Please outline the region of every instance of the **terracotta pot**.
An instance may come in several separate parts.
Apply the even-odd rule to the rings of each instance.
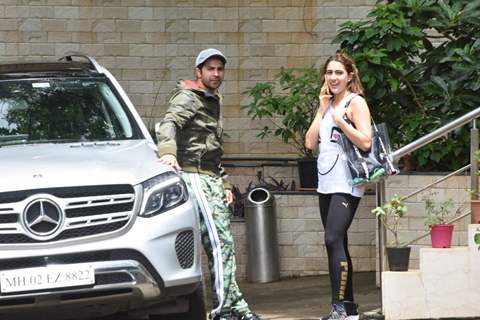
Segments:
[[[449,248],[451,247],[451,243],[453,232],[454,225],[452,224],[436,224],[431,226],[430,235],[431,235],[432,247],[435,248]]]
[[[480,200],[471,200],[471,212],[472,210],[473,223],[478,224],[480,224]]]

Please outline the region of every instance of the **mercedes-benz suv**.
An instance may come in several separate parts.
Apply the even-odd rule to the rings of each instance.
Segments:
[[[136,110],[115,78],[92,58],[74,53],[54,62],[0,64],[0,319],[43,318],[82,318],[127,312],[151,315],[170,313],[183,313],[183,319],[205,319],[205,309],[203,297],[198,224],[195,201],[184,183],[177,174],[157,161],[155,144]]]

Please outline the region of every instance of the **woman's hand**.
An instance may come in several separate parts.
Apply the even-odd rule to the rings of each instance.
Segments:
[[[322,116],[326,110],[332,97],[332,96],[328,87],[328,85],[325,80],[321,88],[319,96],[319,100],[320,104],[319,105],[319,111]]]
[[[346,114],[348,109],[340,106],[336,107],[335,107],[333,111],[333,119],[336,124],[339,125],[339,124],[344,118],[345,114]]]

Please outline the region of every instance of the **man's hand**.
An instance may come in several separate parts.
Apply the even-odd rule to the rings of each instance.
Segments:
[[[171,154],[167,154],[160,157],[159,162],[166,165],[171,166],[174,170],[179,171],[181,170],[181,167],[179,165],[175,156]]]
[[[230,205],[233,201],[234,198],[232,190],[228,189],[225,190],[225,191],[227,203],[227,205]]]

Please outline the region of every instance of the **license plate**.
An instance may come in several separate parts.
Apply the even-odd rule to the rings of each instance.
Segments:
[[[89,264],[72,264],[68,265],[52,265],[44,267],[30,268],[11,270],[0,272],[0,293],[9,293],[29,291],[57,288],[82,286],[85,285],[91,285],[95,283],[94,267]]]

